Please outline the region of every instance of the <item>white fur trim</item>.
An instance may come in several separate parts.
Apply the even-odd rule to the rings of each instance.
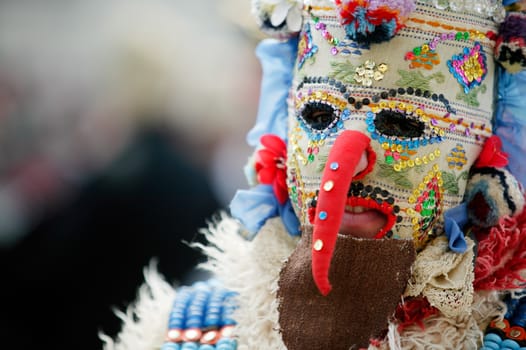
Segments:
[[[277,330],[278,320],[276,293],[279,274],[284,261],[291,253],[299,240],[288,235],[280,219],[269,219],[252,242],[247,241],[238,234],[239,227],[233,219],[224,218],[216,227],[211,227],[207,236],[211,246],[200,246],[211,259],[202,266],[209,270],[230,289],[239,293],[239,308],[234,316],[238,324],[235,331],[239,341],[238,350],[271,350],[286,349]]]
[[[115,341],[103,333],[98,335],[104,343],[103,350],[147,350],[158,349],[163,345],[167,329],[167,324],[169,315],[176,293],[173,287],[165,281],[163,277],[157,272],[155,263],[151,263],[150,266],[144,269],[145,283],[140,287],[136,302],[128,307],[125,313],[121,311],[116,311],[116,315],[122,320],[122,329]]]

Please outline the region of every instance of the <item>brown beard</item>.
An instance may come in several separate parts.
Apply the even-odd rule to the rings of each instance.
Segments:
[[[388,239],[374,240],[339,236],[337,242],[330,268],[329,276],[333,289],[325,298],[319,291],[313,280],[311,269],[312,229],[303,230],[302,238],[280,272],[277,291],[280,330],[284,343],[288,350],[320,349],[343,350],[367,348],[371,339],[383,338],[387,329],[388,321],[393,315],[411,275],[411,267],[417,256],[412,241]]]

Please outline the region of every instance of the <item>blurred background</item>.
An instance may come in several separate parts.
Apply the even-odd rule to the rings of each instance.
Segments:
[[[203,257],[182,242],[203,240],[198,231],[218,212],[226,209],[236,189],[247,186],[242,169],[251,151],[245,142],[245,136],[255,120],[261,70],[253,52],[258,39],[248,0],[210,0],[198,1],[166,0],[0,0],[0,261],[3,277],[1,287],[0,337],[2,349],[97,349],[102,346],[96,334],[101,331],[114,336],[121,327],[111,308],[122,309],[135,299],[137,289],[143,280],[142,271],[152,258],[157,258],[159,270],[173,283],[189,283],[200,276],[192,269]]]

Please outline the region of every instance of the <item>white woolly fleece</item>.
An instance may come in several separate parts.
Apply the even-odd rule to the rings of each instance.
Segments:
[[[116,311],[116,315],[122,320],[122,329],[118,337],[114,340],[103,334],[98,335],[104,343],[103,350],[146,350],[159,349],[163,344],[166,333],[168,319],[176,293],[174,287],[167,283],[161,275],[157,272],[154,262],[150,266],[144,269],[145,283],[139,288],[137,301],[128,307],[125,313],[120,311]]]
[[[298,239],[288,235],[279,218],[268,220],[253,241],[246,241],[240,233],[241,228],[233,218],[223,217],[219,222],[211,224],[205,232],[209,242],[207,246],[195,245],[209,255],[209,261],[200,266],[208,270],[228,288],[239,293],[239,308],[234,316],[238,323],[236,330],[240,350],[286,350],[278,330],[278,318],[276,294],[279,275],[282,266],[297,244]],[[424,331],[417,325],[406,328],[402,334],[398,333],[396,324],[389,324],[388,336],[385,342],[378,347],[370,346],[368,350],[459,349],[468,350],[477,349],[482,340],[482,331],[492,319],[503,315],[506,310],[497,292],[475,294],[470,314],[452,318],[441,315],[434,316],[424,321]],[[100,335],[105,343],[104,350],[148,350],[159,349],[164,341],[169,314],[176,294],[173,288],[150,266],[145,272],[146,282],[140,289],[137,302],[128,308],[127,312],[116,314],[123,320],[123,329],[115,341],[106,336]]]

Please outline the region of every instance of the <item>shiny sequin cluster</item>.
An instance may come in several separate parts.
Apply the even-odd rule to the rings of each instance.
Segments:
[[[407,208],[407,213],[411,218],[411,222],[413,226],[413,237],[417,249],[423,248],[428,241],[433,227],[440,216],[442,212],[442,205],[441,201],[443,181],[439,166],[435,164],[432,171],[429,172],[409,197],[408,201],[414,208]]]
[[[349,119],[351,113],[347,107],[346,109],[347,103],[345,100],[338,99],[326,91],[314,91],[310,89],[305,97],[300,91],[297,95],[296,106],[298,120],[301,127],[307,134],[310,140],[315,141],[325,140],[330,135],[336,133],[344,128],[343,122]],[[309,122],[307,122],[303,112],[311,103],[320,103],[331,107],[333,111],[333,119],[327,126],[322,129],[313,128]]]
[[[380,143],[384,151],[384,158],[386,163],[393,166],[396,171],[400,171],[406,168],[410,168],[426,164],[440,156],[440,151],[438,148],[427,155],[412,160],[417,148],[442,142],[446,132],[438,126],[438,121],[424,112],[421,108],[402,102],[391,101],[387,102],[382,101],[375,107],[371,108],[371,111],[366,112],[366,119],[367,129],[370,134],[372,139]],[[382,125],[378,122],[379,116],[382,116],[388,112],[383,123],[388,125]]]
[[[440,42],[453,40],[460,41],[468,41],[471,37],[470,32],[466,31],[464,32],[455,32],[443,33],[435,36],[431,41],[420,46],[415,47],[412,51],[406,53],[405,59],[411,62],[409,66],[411,68],[423,68],[429,70],[440,63],[440,58],[436,50],[437,47]]]
[[[311,26],[307,23],[301,36],[301,38],[298,44],[298,69],[302,68],[306,60],[314,56],[318,51],[318,46],[313,43],[310,27]]]
[[[449,9],[453,11],[460,12],[468,12],[487,17],[492,17],[495,22],[500,22],[504,20],[505,14],[505,10],[502,4],[502,2],[493,0],[479,0],[475,1],[463,0],[434,0],[430,3],[436,8],[440,10],[445,10]]]
[[[380,101],[386,103],[390,101],[383,101],[398,98],[403,98],[403,96],[413,96],[426,98],[433,102],[439,102],[443,104],[447,112],[444,116],[433,115],[434,123],[440,122],[448,124],[446,129],[452,132],[462,133],[465,137],[474,136],[475,140],[480,140],[482,136],[489,136],[492,132],[491,127],[485,123],[468,122],[462,117],[454,115],[457,111],[452,107],[449,101],[443,94],[439,94],[419,88],[408,87],[406,88],[400,87],[396,89],[391,89],[374,94],[370,97],[360,98],[353,96],[351,91],[347,85],[333,78],[325,77],[304,77],[303,81],[298,85],[298,90],[310,84],[322,84],[331,86],[340,93],[355,110],[361,110],[365,107],[373,108],[379,106]],[[346,105],[342,99],[337,99],[339,108],[344,110]],[[298,101],[296,107],[299,108],[303,102]],[[381,108],[385,108],[389,105],[382,104]],[[312,94],[310,88],[308,93]],[[298,96],[302,96],[298,92]]]
[[[482,48],[481,44],[477,42],[472,49],[465,48],[461,54],[453,56],[447,63],[449,70],[461,85],[466,93],[475,87],[480,85],[487,73],[486,56]]]
[[[458,144],[449,152],[446,158],[446,159],[448,163],[448,167],[451,169],[462,170],[465,165],[466,165],[467,161],[466,153],[462,145]]]
[[[234,300],[235,294],[220,286],[216,281],[211,280],[206,282],[197,282],[193,286],[185,287],[179,289],[170,314],[166,341],[160,350],[234,350],[238,347],[236,341],[232,338],[235,322],[232,315],[236,307]]]
[[[369,87],[373,85],[373,81],[380,81],[384,78],[384,74],[387,72],[388,68],[387,64],[383,63],[377,64],[373,61],[367,59],[363,64],[359,66],[355,69],[355,73],[353,79],[355,82],[363,86]]]

